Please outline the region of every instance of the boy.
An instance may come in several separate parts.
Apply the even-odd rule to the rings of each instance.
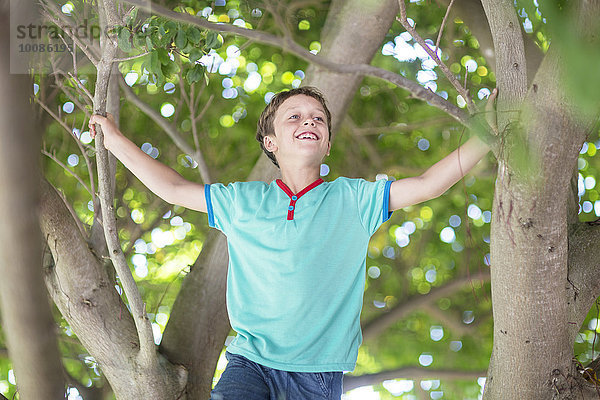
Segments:
[[[434,198],[442,194],[467,173],[490,149],[476,137],[417,177],[391,181],[368,182],[361,179],[339,178],[332,182],[324,182],[320,177],[320,164],[330,150],[331,116],[322,95],[314,88],[304,87],[277,94],[263,112],[258,123],[257,138],[263,150],[280,169],[282,178],[268,184],[261,182],[238,182],[225,186],[221,184],[202,185],[187,181],[176,172],[148,156],[121,134],[111,120],[95,115],[90,120],[91,131],[94,136],[94,123],[101,125],[104,133],[104,145],[151,190],[167,202],[208,213],[209,225],[227,234],[229,254],[227,302],[231,324],[237,335],[227,349],[228,365],[210,398],[216,400],[288,399],[294,400],[340,399],[342,391],[342,374],[344,370],[353,370],[362,338],[359,321],[365,280],[365,260],[369,239],[394,210]]]

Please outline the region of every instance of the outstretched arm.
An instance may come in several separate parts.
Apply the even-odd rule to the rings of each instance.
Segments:
[[[457,182],[469,171],[474,167],[477,163],[490,149],[486,144],[477,137],[473,137],[463,145],[446,157],[435,164],[420,176],[402,179],[395,181],[391,184],[389,206],[389,210],[395,210],[429,200],[438,197]]]
[[[95,124],[100,125],[104,136],[104,146],[113,154],[146,186],[154,193],[169,203],[179,205],[191,209],[203,212],[207,211],[206,201],[204,191],[204,185],[188,181],[174,170],[149,156],[121,133],[112,119],[93,114],[89,122],[90,134],[95,137]]]
[[[449,155],[435,164],[420,176],[397,180],[391,184],[389,206],[391,211],[426,201],[438,197],[456,183],[478,163],[490,149],[485,143],[475,136]],[[490,94],[486,111],[486,119],[492,130],[497,134],[493,104],[497,95],[497,88]]]

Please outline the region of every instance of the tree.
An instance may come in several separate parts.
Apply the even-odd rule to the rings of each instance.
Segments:
[[[65,363],[71,382],[86,399],[112,391],[119,398],[206,398],[229,328],[224,305],[226,250],[224,237],[206,229],[203,218],[157,201],[118,167],[97,141],[95,150],[87,144],[84,127],[91,110],[125,116],[145,114],[142,119],[121,118],[122,129],[144,143],[146,150],[179,169],[187,177],[205,182],[241,179],[271,179],[278,173],[252,142],[253,124],[268,92],[301,83],[319,86],[328,98],[334,115],[335,145],[323,173],[369,177],[382,173],[399,177],[415,174],[455,146],[466,131],[489,138],[499,166],[495,192],[491,185],[494,174],[486,167],[442,198],[401,212],[373,238],[367,264],[369,275],[363,318],[365,341],[354,376],[345,377],[347,388],[376,383],[381,396],[391,396],[384,379],[401,378],[430,382],[400,390],[420,395],[433,388],[432,377],[448,398],[475,398],[480,390],[474,379],[483,375],[492,348],[487,289],[486,243],[491,235],[491,287],[494,316],[493,345],[485,398],[595,398],[593,370],[580,373],[580,365],[594,358],[595,334],[585,327],[599,288],[592,266],[596,225],[585,222],[587,210],[578,217],[579,201],[598,201],[591,183],[578,191],[576,162],[588,178],[596,172],[594,160],[579,153],[583,144],[591,158],[598,121],[598,75],[580,60],[598,61],[598,1],[538,5],[522,2],[462,0],[448,4],[361,1],[303,2],[202,2],[152,4],[152,18],[142,14],[149,2],[131,1],[140,11],[105,0],[90,9],[90,3],[45,4],[49,20],[65,28],[86,22],[101,27],[100,42],[73,34],[63,38],[77,49],[67,61],[52,57],[52,76],[36,75],[37,101],[45,126],[46,181],[42,181],[41,226],[47,245],[44,269],[47,288],[57,307],[63,354],[90,354]],[[472,97],[483,97],[495,84],[499,87],[497,137],[489,137],[482,127],[485,113]],[[171,258],[193,264],[182,279]],[[156,247],[173,241],[175,233],[188,238],[185,245]],[[77,148],[80,155],[66,166],[62,161]],[[138,279],[135,283],[126,260],[131,259]],[[106,382],[91,372],[99,366]],[[91,161],[96,157],[98,181]],[[455,236],[462,225],[465,238]],[[573,362],[573,345],[580,361]],[[120,90],[128,101],[120,103]]]

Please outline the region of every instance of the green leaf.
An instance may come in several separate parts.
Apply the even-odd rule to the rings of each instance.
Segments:
[[[154,48],[152,41],[150,37],[151,36],[146,36],[145,40],[146,42],[146,46],[148,50],[149,51]]]
[[[176,63],[172,62],[164,65],[163,64],[161,69],[164,76],[167,77],[171,78],[180,71],[179,65]]]
[[[187,43],[187,39],[186,34],[184,30],[180,28],[177,33],[175,39],[175,44],[179,49],[183,49],[186,45]]]
[[[161,49],[155,49],[157,50],[153,50],[150,54],[149,68],[148,68],[151,73],[155,73],[160,70],[161,62],[160,64],[159,57],[159,50]]]
[[[187,31],[187,38],[190,42],[194,44],[198,44],[200,41],[202,37],[202,33],[201,32],[198,28],[194,27],[190,27]]]
[[[200,64],[196,64],[186,72],[186,79],[190,85],[191,84],[197,82],[201,80],[204,74],[204,67]]]
[[[144,35],[140,33],[133,35],[133,43],[135,48],[141,50],[142,50],[146,43],[146,39],[148,38]]]
[[[184,53],[189,54],[195,47],[192,43],[188,41],[185,47],[181,49],[181,52]]]
[[[162,48],[159,48],[157,49],[158,53],[158,60],[159,60],[161,64],[167,64],[172,62],[166,49]]]
[[[130,27],[132,27],[137,17],[138,9],[136,8],[134,8],[130,14],[126,17],[126,25]]]
[[[164,23],[164,25],[166,32],[172,34],[170,35],[175,35],[176,31],[177,33],[178,28],[177,24],[174,22],[169,20]]]
[[[208,31],[205,43],[205,47],[208,49],[217,49],[221,47],[221,43],[219,39],[219,35],[218,33],[213,31]]]
[[[127,29],[123,28],[124,29],[121,29],[118,35],[118,45],[124,52],[129,53],[132,49],[130,41],[131,32]]]
[[[189,54],[189,60],[191,63],[195,63],[197,61],[202,57],[204,53],[199,49],[197,48],[193,48]]]

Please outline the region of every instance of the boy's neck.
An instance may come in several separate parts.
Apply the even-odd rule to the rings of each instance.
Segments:
[[[320,167],[312,168],[302,168],[298,169],[288,168],[281,167],[282,180],[288,187],[293,193],[297,193],[315,181],[320,178]]]

